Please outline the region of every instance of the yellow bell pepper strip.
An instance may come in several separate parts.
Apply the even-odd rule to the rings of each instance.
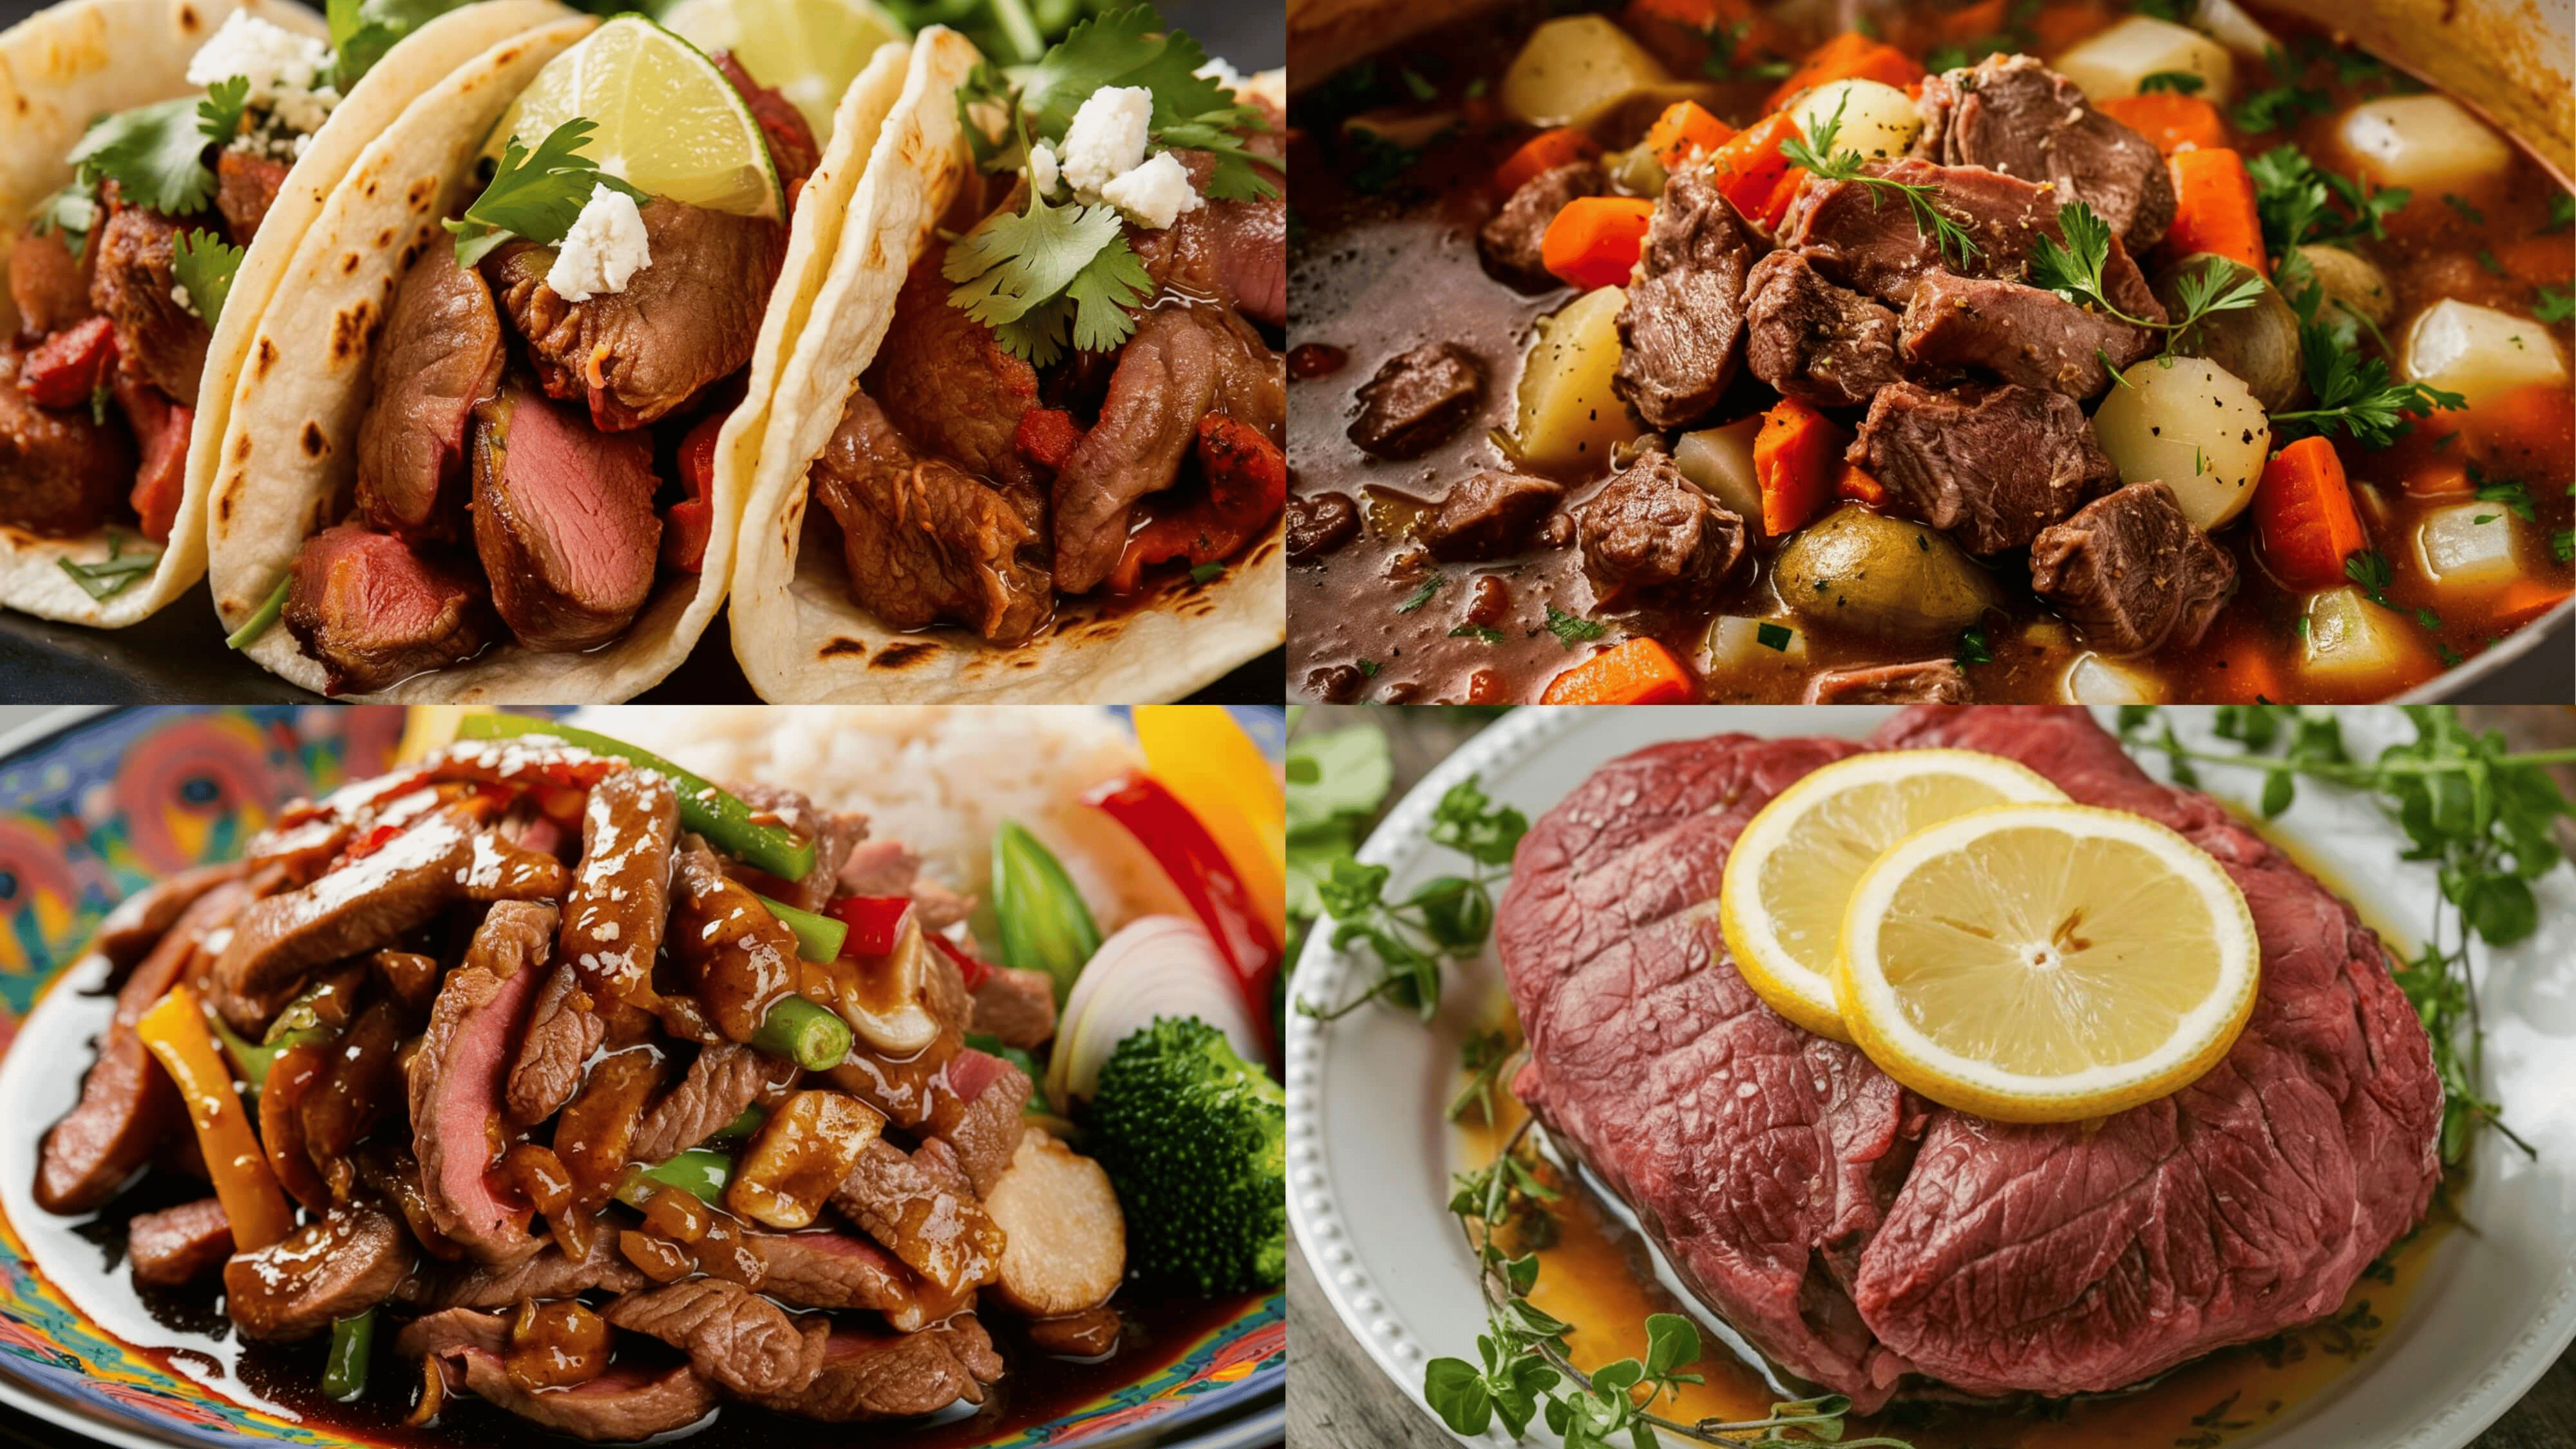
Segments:
[[[849,927],[843,922],[828,916],[805,911],[755,893],[763,906],[797,938],[800,956],[809,962],[828,963],[838,958],[842,952]]]
[[[232,1229],[237,1251],[255,1251],[283,1240],[294,1227],[292,1212],[271,1171],[225,1064],[209,1032],[197,995],[184,983],[173,987],[137,1022],[138,1035],[176,1085],[196,1131],[202,1157]]]
[[[1208,829],[1158,777],[1143,775],[1108,782],[1089,791],[1084,800],[1119,822],[1156,859],[1208,931],[1243,994],[1250,1020],[1272,1021],[1272,990],[1280,962],[1280,937]]]
[[[1101,945],[1102,936],[1083,899],[1057,859],[1034,835],[1014,821],[1005,820],[997,830],[992,857],[992,890],[1002,963],[1009,968],[1042,970],[1053,978],[1056,1001],[1061,1007],[1079,974]]]
[[[1278,772],[1226,710],[1217,706],[1138,706],[1134,712],[1134,726],[1151,773],[1175,794],[1218,843],[1274,937],[1284,936],[1285,876],[1285,788]]]

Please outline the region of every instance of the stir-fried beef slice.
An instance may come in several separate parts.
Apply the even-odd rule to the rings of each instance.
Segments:
[[[21,375],[29,356],[16,344],[0,343],[0,523],[45,537],[72,537],[95,531],[111,517],[136,470],[135,446],[124,428],[99,425],[87,405],[57,411],[38,407],[22,388]]]
[[[442,555],[422,554],[392,535],[370,532],[357,523],[344,523],[309,537],[296,557],[282,620],[304,649],[326,668],[326,693],[373,692],[415,675],[469,659],[486,646],[487,628],[479,581]]]
[[[863,391],[882,405],[886,419],[926,457],[941,460],[1010,489],[1044,489],[1043,477],[1018,450],[1015,442],[1024,413],[1040,405],[1038,379],[1031,365],[1000,347],[990,329],[947,301],[953,286],[941,273],[947,245],[934,242],[907,274],[876,361],[866,375]]]
[[[1563,487],[1549,479],[1481,469],[1451,486],[1416,528],[1416,538],[1434,558],[1451,561],[1488,561],[1519,551],[1541,519],[1553,512],[1564,495]]]
[[[1579,197],[1602,195],[1610,189],[1607,174],[1598,162],[1576,161],[1543,172],[1520,185],[1480,229],[1477,242],[1488,267],[1513,283],[1532,289],[1559,285],[1545,270],[1541,245],[1548,226],[1566,204]]]
[[[992,1282],[1005,1244],[1001,1233],[961,1181],[948,1180],[953,1155],[935,1140],[911,1155],[881,1138],[868,1146],[832,1198],[835,1205],[911,1268],[952,1293]]]
[[[606,1029],[570,960],[558,960],[540,990],[524,1037],[508,1077],[506,1101],[510,1122],[530,1126],[554,1115],[570,1102],[580,1083],[584,1065],[604,1038]]]
[[[507,1265],[452,1264],[436,1267],[406,1286],[405,1299],[423,1310],[459,1309],[500,1310],[512,1308],[522,1301],[567,1298],[595,1290],[621,1294],[648,1286],[650,1280],[619,1252],[614,1232],[594,1232],[582,1258],[570,1258],[551,1241],[537,1254]]]
[[[867,1239],[848,1233],[820,1231],[782,1234],[752,1233],[745,1238],[766,1267],[760,1283],[762,1293],[794,1306],[818,1309],[861,1309],[894,1314],[915,1303],[924,1285],[897,1259]]]
[[[802,1391],[792,1394],[750,1396],[753,1402],[781,1412],[830,1423],[913,1417],[934,1413],[959,1401],[982,1403],[986,1386],[999,1380],[1003,1368],[986,1332],[971,1313],[918,1333],[888,1335],[835,1326],[821,1347],[817,1374]]]
[[[1785,394],[1825,407],[1864,406],[1878,389],[1899,378],[1896,353],[1899,336],[1897,314],[1874,300],[1827,280],[1800,250],[1774,251],[1753,266],[1746,284],[1747,364],[1756,377]]]
[[[168,544],[184,494],[186,455],[194,419],[193,408],[174,405],[155,387],[121,364],[111,377],[109,387],[136,440],[141,457],[128,498],[143,534],[154,543]]]
[[[727,1041],[747,1044],[757,1033],[771,1004],[791,991],[797,978],[795,937],[756,899],[754,893],[727,875],[717,858],[702,844],[689,844],[675,856],[677,908],[668,936],[670,951],[687,971],[694,990],[694,1005]]]
[[[2237,568],[2232,558],[2184,515],[2168,487],[2159,481],[2144,481],[2124,486],[2086,505],[2063,523],[2044,530],[2033,544],[2031,558],[2033,592],[2056,604],[2076,622],[2087,643],[2106,654],[2128,655],[2196,645],[2237,586]]]
[[[685,1351],[696,1371],[732,1392],[745,1395],[780,1395],[801,1388],[813,1379],[822,1356],[822,1335],[808,1336],[800,1322],[765,1297],[725,1280],[704,1277],[620,1296],[601,1312],[610,1325],[657,1338]]]
[[[1888,665],[1845,667],[1824,670],[1810,680],[1802,703],[1810,704],[1965,703],[1969,697],[1967,681],[1959,665],[1947,658]]]
[[[577,969],[593,993],[621,999],[648,982],[667,922],[672,852],[677,830],[677,797],[668,779],[650,771],[632,770],[613,773],[591,787],[584,807],[582,852],[564,908],[559,959]]]
[[[501,1356],[474,1346],[458,1346],[441,1352],[442,1371],[461,1379],[464,1387],[490,1404],[551,1430],[593,1442],[630,1442],[688,1428],[718,1408],[716,1389],[685,1365],[659,1370],[639,1364],[614,1363],[596,1378],[565,1388],[534,1389],[523,1385],[508,1370]]]
[[[712,58],[741,96],[764,133],[781,186],[791,189],[810,177],[820,160],[820,148],[803,113],[777,89],[760,85],[730,52],[719,52]]]
[[[233,245],[248,248],[287,178],[292,164],[285,160],[226,146],[219,154],[216,168],[218,181],[216,203]]]
[[[361,422],[357,445],[356,508],[374,528],[418,539],[458,541],[467,534],[468,430],[477,404],[496,395],[506,357],[502,326],[489,286],[479,271],[458,267],[452,247],[431,246],[404,273],[370,362],[371,399]]]
[[[1744,521],[1684,476],[1669,454],[1650,450],[1576,510],[1577,537],[1587,575],[1604,604],[1630,606],[1651,596],[1680,608],[1708,602],[1745,553]]]
[[[576,652],[606,643],[621,634],[651,594],[662,528],[652,504],[658,487],[650,435],[602,432],[515,381],[505,380],[498,395],[473,407],[473,537],[496,611],[524,648],[549,652]]]
[[[208,1197],[176,1207],[137,1215],[128,1225],[127,1252],[136,1284],[168,1288],[183,1285],[217,1270],[232,1254],[234,1245],[230,1223],[218,1198]]]
[[[820,810],[802,791],[758,782],[729,784],[730,791],[752,808],[755,818],[773,822],[814,844],[814,864],[800,881],[786,881],[740,862],[726,860],[726,870],[762,894],[799,909],[821,911],[838,892],[836,883],[846,861],[868,834],[864,815]]]
[[[841,424],[811,467],[811,484],[841,530],[849,596],[893,629],[918,629],[947,619],[966,624],[994,644],[1013,646],[1032,636],[1052,612],[1054,591],[1048,555],[1044,496],[1031,482],[989,484],[940,458],[919,456],[866,391],[853,392]]]
[[[1170,487],[1197,437],[1200,418],[1217,411],[1275,438],[1285,421],[1285,363],[1241,318],[1220,308],[1165,307],[1145,313],[1122,350],[1097,422],[1069,456],[1053,484],[1055,583],[1065,593],[1086,593],[1107,577],[1125,546],[1134,507],[1145,495]]]
[[[1937,392],[1906,381],[1880,390],[1846,457],[1875,476],[1913,516],[1948,533],[1973,554],[2027,546],[2042,530],[2072,514],[2085,499],[2116,483],[2116,475],[2078,404],[2063,394],[2014,385],[1969,385]]]
[[[2134,254],[2145,253],[2162,239],[2175,216],[2177,197],[2166,163],[2153,144],[2122,123],[2096,110],[2080,89],[2030,55],[1991,55],[1975,66],[1925,78],[1918,106],[1927,123],[1916,143],[1915,154],[1952,166],[1979,166],[2034,182],[2053,183],[2058,198],[2084,202]]]
[[[1622,350],[1613,390],[1656,429],[1679,429],[1707,414],[1736,375],[1746,317],[1743,292],[1761,240],[1703,170],[1691,169],[1673,176],[1658,200],[1642,245],[1637,274],[1616,319]]]
[[[1048,1355],[1081,1359],[1092,1358],[1112,1352],[1123,1332],[1123,1319],[1115,1308],[1103,1307],[1061,1317],[1032,1321],[1025,1326],[1031,1345]]]
[[[1922,278],[1902,318],[1902,345],[1907,368],[1930,381],[1964,368],[2006,382],[2063,393],[2079,400],[2092,399],[2111,383],[2110,368],[2123,368],[2156,350],[2157,334],[2063,300],[2054,293],[2019,283],[1933,272]]]
[[[1386,459],[1417,457],[1450,438],[1476,414],[1483,400],[1484,367],[1474,353],[1459,343],[1445,341],[1426,344],[1389,359],[1370,380],[1355,390],[1360,409],[1346,435],[1363,450]]]
[[[404,1098],[399,1046],[407,1031],[407,1010],[392,999],[382,997],[362,1010],[328,1052],[323,1073],[306,1091],[297,1109],[298,1129],[313,1165],[330,1184],[335,1199],[347,1200],[357,1169],[350,1153]]]
[[[1360,520],[1357,506],[1348,495],[1336,492],[1291,496],[1286,503],[1286,543],[1291,560],[1319,558],[1341,548],[1357,535]]]
[[[392,1136],[380,1136],[363,1143],[349,1155],[352,1174],[365,1192],[400,1215],[414,1242],[430,1257],[448,1263],[462,1258],[462,1250],[438,1234],[418,1168],[407,1144]],[[409,1305],[419,1300],[423,1274],[416,1270],[396,1289],[395,1300]],[[431,1264],[430,1271],[444,1271]]]
[[[654,1105],[636,1132],[629,1150],[634,1160],[657,1163],[704,1141],[752,1105],[793,1085],[800,1071],[794,1062],[769,1055],[747,1045],[728,1042],[702,1048],[681,1083]]]
[[[230,860],[193,867],[159,879],[120,901],[100,923],[87,950],[107,957],[117,972],[131,972],[175,927],[196,901],[223,884],[243,878],[250,871],[246,860]]]
[[[97,314],[90,298],[90,283],[99,252],[86,245],[77,259],[61,231],[37,233],[30,230],[19,237],[8,258],[9,288],[23,338],[33,340],[75,326]]]
[[[339,1319],[353,1317],[389,1299],[410,1270],[413,1249],[395,1219],[367,1207],[336,1207],[267,1248],[235,1255],[223,1268],[227,1310],[247,1338],[262,1340],[299,1339],[320,1332]]]
[[[530,1207],[492,1177],[507,1058],[552,947],[557,915],[554,907],[525,902],[496,904],[475,934],[463,966],[450,974],[437,999],[426,1035],[409,1066],[409,1093],[414,1145],[431,1214],[440,1231],[480,1262],[503,1265],[534,1255],[543,1244],[529,1234]]]
[[[953,890],[921,872],[921,857],[897,839],[871,838],[854,845],[838,874],[836,895],[909,896],[925,930],[939,931],[971,916],[976,898]]]
[[[786,253],[787,229],[781,222],[712,211],[657,199],[641,208],[652,264],[634,274],[625,291],[568,303],[544,283],[556,255],[554,249],[516,242],[498,249],[481,263],[503,310],[524,340],[549,397],[585,401],[593,425],[606,433],[638,430],[682,409],[707,388],[747,366]]]
[[[510,1343],[511,1319],[505,1315],[462,1308],[451,1308],[429,1313],[405,1325],[394,1339],[394,1350],[401,1358],[419,1360],[467,1347],[492,1355],[505,1355]]]
[[[948,1078],[965,1108],[960,1119],[940,1135],[955,1153],[978,1198],[988,1194],[1010,1165],[1023,1133],[1022,1113],[1034,1086],[1021,1068],[983,1052],[970,1050],[959,1053],[949,1064]]]
[[[1045,971],[996,967],[974,991],[971,1030],[997,1038],[1005,1046],[1033,1050],[1055,1034],[1057,1015],[1053,978]]]

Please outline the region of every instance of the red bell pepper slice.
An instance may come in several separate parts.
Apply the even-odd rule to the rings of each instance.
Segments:
[[[1281,963],[1280,930],[1263,917],[1252,895],[1206,827],[1164,785],[1147,775],[1134,775],[1095,787],[1084,800],[1119,822],[1154,857],[1199,917],[1234,975],[1253,1022],[1268,1023],[1272,1018],[1272,989]]]
[[[899,942],[904,921],[912,910],[912,900],[905,896],[870,897],[853,896],[834,899],[825,906],[824,913],[849,927],[843,950],[844,955],[881,956],[891,953]]]
[[[959,969],[967,991],[971,993],[978,990],[994,969],[991,965],[965,953],[945,936],[935,932],[926,932],[924,939],[950,959]]]

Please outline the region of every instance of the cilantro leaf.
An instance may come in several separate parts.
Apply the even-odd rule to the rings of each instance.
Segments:
[[[1149,138],[1160,147],[1205,150],[1217,159],[1205,191],[1213,199],[1246,199],[1277,194],[1277,187],[1259,173],[1240,133],[1270,129],[1262,110],[1239,102],[1216,78],[1195,74],[1209,63],[1202,46],[1185,32],[1169,29],[1151,5],[1112,10],[1077,25],[1030,70],[1019,99],[1035,138],[1060,142],[1081,104],[1099,89],[1112,86],[1145,87],[1153,96]],[[1258,158],[1261,165],[1278,165],[1274,158]]]
[[[953,283],[950,302],[990,328],[1005,348],[1042,368],[1061,358],[1068,333],[1074,347],[1092,352],[1113,349],[1134,331],[1128,309],[1151,296],[1153,280],[1127,242],[1117,209],[1104,205],[1052,205],[1031,189],[1026,212],[997,211],[949,248],[941,269]]]
[[[1571,650],[1579,643],[1600,638],[1606,634],[1608,628],[1596,621],[1560,610],[1551,604],[1546,608],[1546,628],[1558,638],[1565,649]]]
[[[204,230],[184,230],[174,238],[172,271],[176,280],[209,330],[217,325],[246,249],[228,244],[215,232]]]
[[[202,158],[209,141],[201,109],[214,106],[220,95],[184,96],[108,116],[93,124],[68,154],[84,179],[114,180],[125,203],[170,215],[183,215],[203,209],[212,197],[216,179]],[[238,84],[245,95],[248,83],[237,78],[214,88],[216,93]]]
[[[502,161],[482,195],[457,219],[441,223],[456,237],[457,263],[467,269],[514,236],[547,245],[561,243],[600,184],[624,193],[641,204],[651,199],[645,192],[600,170],[596,162],[581,153],[596,123],[576,116],[558,125],[532,152],[515,138],[507,143]]]
[[[422,25],[456,8],[464,0],[327,0],[327,18],[334,60],[330,83],[345,96],[393,47]]]
[[[244,116],[248,107],[249,82],[247,77],[235,76],[211,85],[196,107],[199,130],[207,142],[218,145],[227,144],[240,135]]]
[[[2196,94],[2206,87],[2206,80],[2197,73],[2186,71],[2157,71],[2140,78],[2137,88],[2140,95],[2164,90],[2187,96]]]
[[[2536,289],[2533,318],[2547,326],[2566,321],[2576,314],[2576,293],[2554,286],[2543,286]]]
[[[86,178],[76,177],[74,181],[40,202],[31,219],[31,230],[38,235],[59,233],[67,237],[70,252],[75,262],[82,260],[89,237],[99,220],[99,205]]]

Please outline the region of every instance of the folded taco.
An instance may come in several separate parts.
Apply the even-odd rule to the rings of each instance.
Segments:
[[[1148,700],[1179,695],[1278,645],[1285,637],[1283,507],[1285,204],[1279,83],[1241,79],[1143,6],[1085,21],[1027,72],[916,70],[864,169],[812,318],[783,367],[764,435],[718,463],[750,478],[731,608],[734,648],[755,688],[768,700]]]
[[[334,21],[280,0],[67,0],[0,34],[0,114],[9,117],[0,158],[0,257],[7,261],[9,296],[0,302],[0,606],[79,623],[122,627],[152,614],[204,573],[203,486],[189,464],[220,436],[254,321],[273,295],[285,261],[360,151],[435,80],[505,36],[566,12],[549,0],[490,0],[457,11],[452,0],[372,0],[333,6]]]
[[[682,661],[721,603],[730,574],[740,495],[712,459],[765,420],[771,382],[830,253],[852,186],[903,81],[912,49],[887,45],[841,95],[824,147],[804,113],[725,52],[711,56],[639,15],[543,25],[496,45],[431,88],[360,157],[294,253],[276,302],[260,320],[208,484],[210,572],[216,606],[240,647],[281,676],[336,696],[407,700],[580,702],[626,699]]]

